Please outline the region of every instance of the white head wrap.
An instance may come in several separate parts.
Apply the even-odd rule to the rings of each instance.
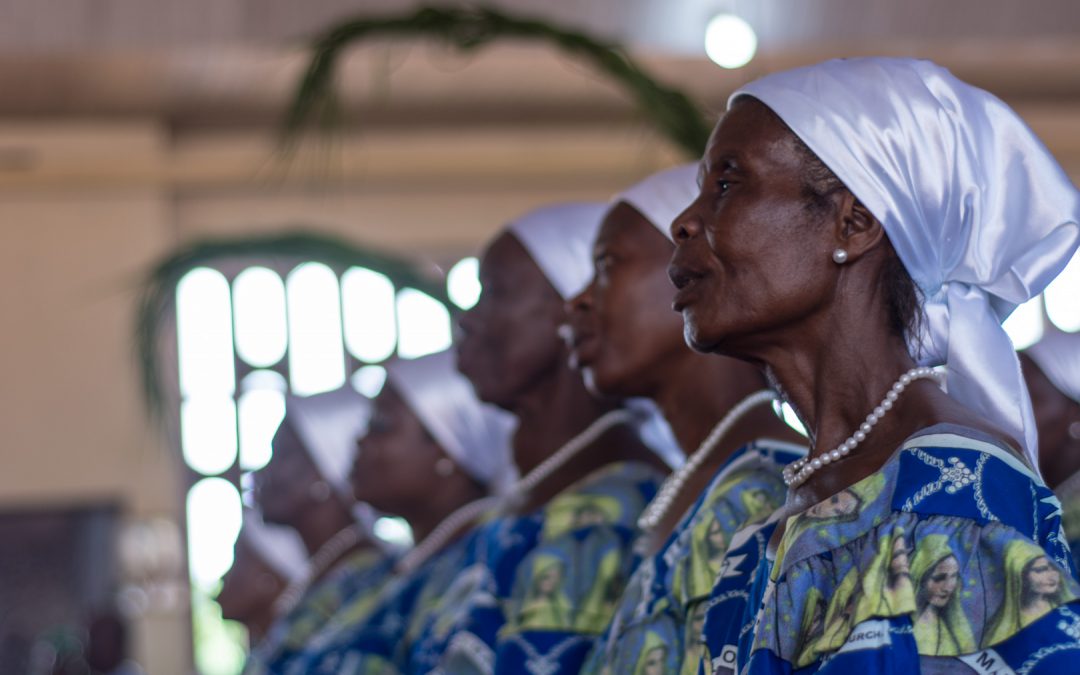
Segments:
[[[400,395],[447,454],[467,473],[497,493],[511,484],[515,477],[510,448],[510,435],[515,425],[514,416],[478,400],[471,384],[456,370],[454,351],[445,351],[413,360],[395,360],[387,365],[388,382]]]
[[[622,201],[633,207],[667,238],[671,240],[670,225],[679,214],[696,199],[699,193],[697,178],[699,164],[693,163],[664,170],[651,175],[615,197],[611,202],[612,206]]]
[[[308,566],[308,553],[298,533],[290,527],[271,525],[264,522],[259,514],[252,509],[245,509],[243,515],[243,524],[240,531],[239,537],[245,540],[258,555],[264,561],[280,576],[288,582],[299,579],[306,573]]]
[[[1080,333],[1066,333],[1056,330],[1048,330],[1041,341],[1024,351],[1035,363],[1057,389],[1080,404]]]
[[[366,432],[371,406],[370,400],[348,386],[334,391],[306,397],[288,396],[286,400],[286,419],[297,434],[323,479],[333,487],[336,492],[350,504],[354,501],[349,480],[349,474],[356,450],[358,437]]]
[[[1067,265],[1080,239],[1080,195],[1055,160],[1015,112],[997,98],[960,80],[932,62],[897,58],[864,58],[833,61],[767,76],[736,91],[728,102],[747,94],[769,106],[881,222],[897,254],[923,295],[923,331],[913,339],[912,354],[924,365],[946,364],[949,394],[999,425],[1021,442],[1033,466],[1037,467],[1037,437],[1030,401],[1011,342],[1000,324],[1019,304],[1036,295]]]
[[[571,203],[545,207],[532,211],[509,224],[507,228],[520,242],[551,284],[564,300],[572,298],[586,286],[592,277],[592,246],[608,205],[600,203]]]

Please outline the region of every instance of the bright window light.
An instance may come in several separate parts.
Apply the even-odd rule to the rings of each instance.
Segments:
[[[380,393],[385,383],[387,375],[385,368],[372,365],[374,366],[365,366],[357,370],[351,378],[351,383],[354,389],[358,392],[369,398],[374,398]]]
[[[348,270],[342,278],[342,293],[345,343],[349,351],[359,360],[372,363],[383,361],[393,354],[397,339],[395,317],[395,289],[389,278],[384,275],[365,268],[354,267]]]
[[[310,395],[339,388],[345,381],[345,369],[338,279],[332,270],[324,264],[309,262],[299,266],[289,274],[286,284],[289,334],[289,372],[293,393],[302,396]]]
[[[447,276],[447,292],[452,302],[462,309],[467,310],[473,307],[479,299],[481,292],[481,286],[479,280],[478,259],[474,257],[467,257],[456,263],[450,270]]]
[[[1045,290],[1046,313],[1051,322],[1060,330],[1068,332],[1075,332],[1080,331],[1080,252],[1078,252],[1065,269]]]
[[[240,468],[245,471],[256,471],[264,467],[269,461],[272,455],[271,442],[285,414],[285,399],[282,392],[270,389],[255,389],[244,393],[238,399],[238,409],[240,452]]]
[[[232,394],[235,386],[231,306],[228,282],[220,272],[201,266],[190,271],[177,283],[176,294],[179,376],[180,391],[183,396]]]
[[[258,390],[269,390],[287,393],[288,387],[285,379],[280,373],[270,370],[254,370],[242,379],[240,388],[242,392]]]
[[[374,534],[379,538],[387,542],[403,546],[410,546],[413,542],[413,535],[412,530],[408,524],[404,519],[397,517],[381,517],[375,521],[373,528]]]
[[[1042,338],[1044,330],[1042,300],[1041,295],[1036,297],[1021,305],[1004,321],[1003,326],[1013,343],[1015,350],[1023,350],[1035,344]]]
[[[278,363],[285,355],[287,343],[287,334],[284,284],[278,274],[265,267],[250,267],[236,277],[233,287],[233,298],[235,319],[236,347],[239,356],[252,366],[265,367]]]
[[[237,459],[237,438],[236,407],[231,395],[206,395],[185,400],[181,405],[181,440],[183,457],[190,468],[204,475],[217,475],[229,469]]]
[[[735,69],[744,66],[754,57],[757,47],[757,36],[752,27],[740,17],[729,14],[721,14],[712,18],[707,25],[705,35],[705,49],[708,56],[712,61],[724,68]]]
[[[191,578],[195,584],[205,589],[212,587],[233,564],[233,548],[242,522],[242,509],[240,495],[232,484],[222,478],[206,478],[196,483],[188,493],[187,502],[188,550]]]
[[[415,358],[447,349],[451,346],[451,325],[449,313],[444,305],[430,296],[414,289],[406,288],[399,292],[397,298],[397,313],[399,325],[399,335],[398,354],[404,358]]]

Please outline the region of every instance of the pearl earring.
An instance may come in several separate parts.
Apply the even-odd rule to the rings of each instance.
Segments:
[[[848,259],[848,255],[847,251],[841,248],[838,248],[833,251],[832,256],[834,262],[841,265],[845,263]]]
[[[1074,422],[1069,425],[1068,432],[1069,436],[1074,440],[1080,440],[1080,422]]]
[[[442,458],[435,463],[435,471],[437,475],[444,478],[453,475],[455,470],[455,466],[452,460],[448,458]]]

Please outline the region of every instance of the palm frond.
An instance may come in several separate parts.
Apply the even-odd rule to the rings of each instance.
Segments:
[[[151,415],[160,420],[167,400],[159,355],[163,326],[172,324],[166,319],[175,309],[175,292],[177,284],[186,273],[199,266],[213,266],[224,261],[248,260],[265,264],[268,259],[294,264],[306,261],[317,261],[339,270],[354,266],[370,268],[388,276],[396,287],[410,287],[424,292],[452,308],[444,286],[435,274],[428,274],[406,259],[354,244],[332,236],[304,231],[251,237],[214,239],[195,242],[178,249],[156,263],[142,281],[135,319],[135,347],[144,397]]]
[[[455,8],[427,6],[408,14],[376,17],[364,16],[342,22],[326,32],[314,42],[311,61],[295,92],[284,122],[284,140],[289,144],[306,127],[334,117],[336,69],[345,48],[376,37],[429,37],[466,52],[473,51],[502,39],[517,39],[545,42],[568,55],[589,64],[630,94],[646,119],[691,157],[700,157],[711,129],[700,107],[685,93],[659,83],[646,72],[617,45],[603,42],[580,31],[552,24],[539,19],[513,16],[488,7]]]

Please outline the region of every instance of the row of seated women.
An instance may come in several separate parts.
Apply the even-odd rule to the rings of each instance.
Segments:
[[[461,318],[456,351],[388,365],[388,382],[371,407],[345,391],[290,403],[269,465],[255,480],[262,520],[292,527],[304,544],[288,557],[255,517],[238,544],[237,560],[263,559],[263,573],[229,574],[220,600],[231,616],[254,615],[235,587],[262,585],[279,616],[255,621],[261,636],[247,669],[253,673],[752,673],[1075,673],[1080,653],[1080,589],[1066,534],[1080,523],[1080,337],[1054,333],[1019,359],[1000,324],[1015,306],[1036,295],[1066,266],[1080,242],[1080,195],[1042,145],[1008,106],[930,63],[903,59],[852,59],[771,75],[736,91],[699,164],[661,171],[604,204],[562,204],[539,209],[509,224],[481,254],[481,300]],[[408,520],[417,544],[406,552],[379,546],[370,531],[372,509]],[[808,435],[798,435],[777,416],[778,400],[791,404]]]

